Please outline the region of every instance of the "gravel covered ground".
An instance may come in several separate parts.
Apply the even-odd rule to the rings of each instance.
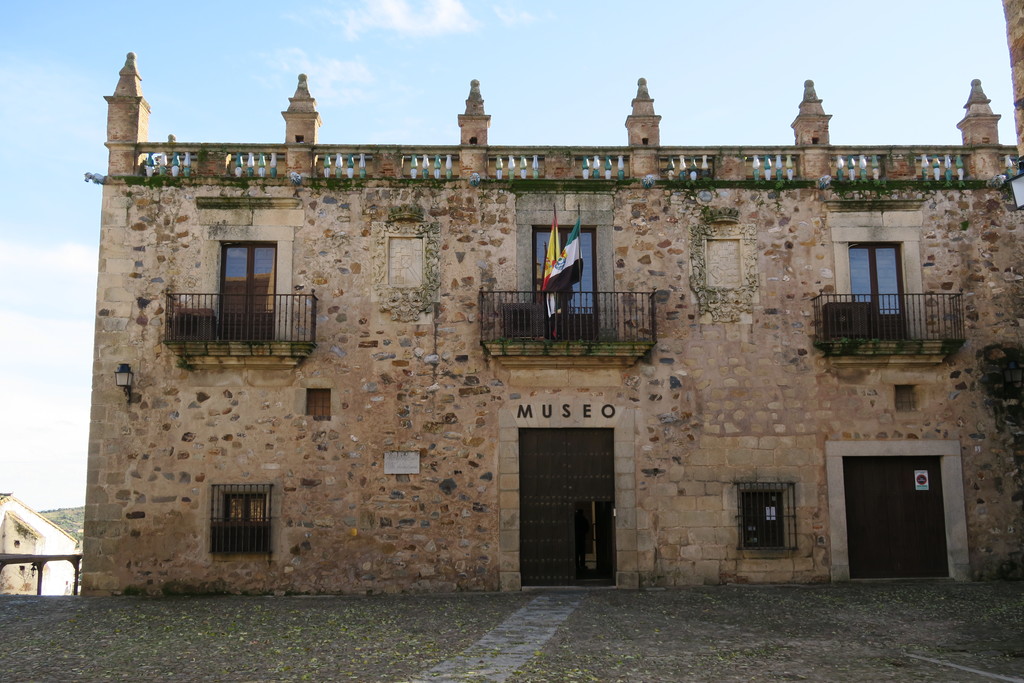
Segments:
[[[508,681],[1024,681],[1024,583],[882,582],[808,586],[729,586],[640,591],[599,590],[564,594],[565,602],[578,603],[553,634]],[[543,594],[536,592],[511,593],[335,597],[47,598],[0,596],[0,679],[5,681],[108,680],[312,680],[321,681],[502,680],[480,676],[485,663],[450,678],[433,678],[428,670],[453,658]]]

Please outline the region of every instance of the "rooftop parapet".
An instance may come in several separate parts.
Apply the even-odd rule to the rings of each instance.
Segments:
[[[655,114],[646,80],[641,78],[626,123],[629,144],[624,147],[488,146],[487,133],[490,123],[477,79],[471,82],[464,113],[459,115],[460,145],[331,145],[318,142],[320,118],[305,75],[299,75],[296,91],[283,115],[287,124],[285,144],[237,143],[179,143],[172,138],[166,143],[146,143],[149,107],[143,98],[134,53],[129,54],[113,96],[106,97],[109,104],[107,145],[110,150],[109,176],[165,176],[173,178],[243,178],[265,182],[358,181],[388,179],[520,183],[524,181],[561,180],[632,182],[707,183],[726,182],[805,183],[884,182],[892,180],[939,182],[989,181],[1016,162],[1016,149],[998,146],[996,125],[1000,117],[992,113],[979,81],[973,81],[964,119],[957,125],[963,133],[964,146],[831,146],[828,135],[829,119],[811,81],[806,81],[798,115],[792,125],[796,137],[794,146],[661,146],[659,127],[661,117]]]

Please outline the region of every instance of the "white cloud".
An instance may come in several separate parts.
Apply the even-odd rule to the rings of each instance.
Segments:
[[[535,16],[526,11],[520,10],[511,6],[509,3],[504,6],[494,5],[492,8],[498,18],[504,25],[508,27],[531,24],[537,20]]]
[[[365,90],[358,85],[372,83],[375,79],[367,66],[360,60],[343,61],[335,59],[312,59],[300,48],[280,49],[265,57],[268,63],[276,69],[294,78],[300,73],[304,73],[308,76],[310,93],[319,102],[325,104],[343,104],[367,100]]]
[[[405,0],[365,0],[360,8],[331,13],[332,20],[344,28],[347,39],[354,40],[361,34],[376,29],[396,32],[405,36],[426,37],[471,32],[479,26],[459,0],[426,0],[416,3]]]

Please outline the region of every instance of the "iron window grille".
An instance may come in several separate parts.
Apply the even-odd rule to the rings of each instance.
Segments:
[[[270,508],[272,484],[231,484],[227,485],[214,485],[212,489],[211,534],[210,553],[270,553],[271,544],[271,523]]]
[[[311,416],[316,420],[329,420],[331,417],[331,389],[317,389],[311,388],[306,390],[306,414]]]
[[[786,483],[764,482],[738,482],[737,486],[738,492],[738,514],[739,548],[744,549],[760,549],[787,550],[796,548],[795,493],[795,484],[791,482]]]

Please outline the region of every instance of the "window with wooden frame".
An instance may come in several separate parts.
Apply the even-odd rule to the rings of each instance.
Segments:
[[[332,417],[331,408],[331,389],[327,388],[308,388],[306,391],[306,414],[311,416],[316,420],[328,420]]]
[[[224,484],[213,485],[211,495],[211,553],[271,553],[271,522],[270,509],[272,484]]]
[[[274,338],[274,329],[276,297],[276,243],[225,243],[222,248],[221,299],[220,322],[223,339],[245,341],[268,340]]]
[[[866,243],[849,245],[851,292],[855,302],[862,305],[865,310],[864,324],[866,328],[859,331],[858,337],[884,339],[906,339],[901,255],[899,244]]]
[[[764,482],[737,482],[739,548],[744,549],[770,549],[775,550],[792,549],[796,547],[795,508],[795,484],[791,482],[786,483]]]

